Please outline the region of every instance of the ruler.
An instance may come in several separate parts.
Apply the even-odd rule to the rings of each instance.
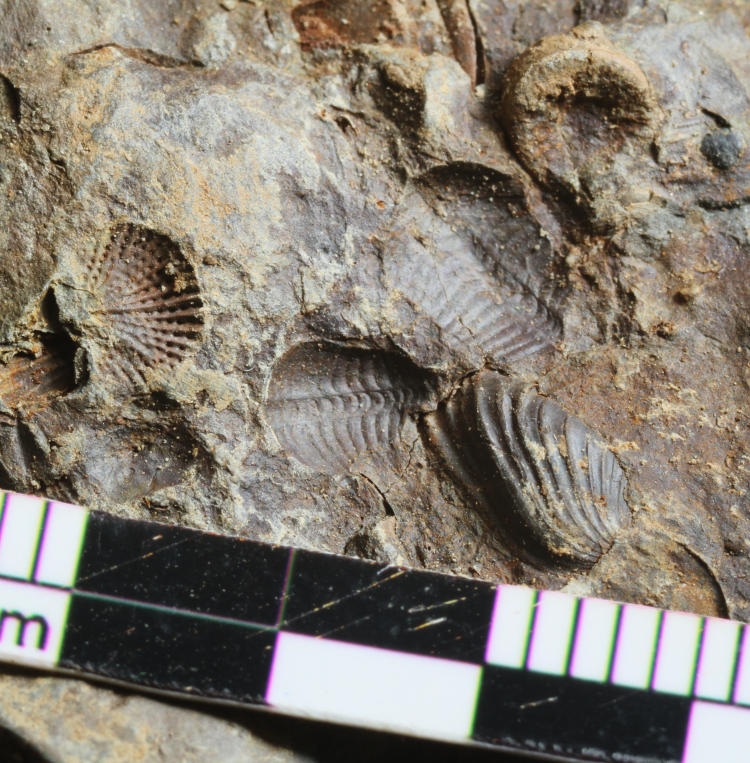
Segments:
[[[750,626],[715,618],[426,572],[86,511],[78,506],[7,492],[0,495],[0,660],[126,684],[133,688],[258,707],[287,714],[447,741],[489,746],[566,760],[730,762],[750,761]]]

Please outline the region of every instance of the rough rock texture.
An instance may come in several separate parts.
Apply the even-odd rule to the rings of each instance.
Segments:
[[[750,618],[748,401],[750,366],[750,13],[744,0],[559,0],[555,2],[414,0],[286,2],[0,0],[0,447],[1,485],[76,501],[93,508],[432,569],[745,619]],[[603,441],[627,479],[628,518],[592,565],[559,564],[558,555],[529,561],[516,555],[502,523],[430,444],[429,421],[486,370],[540,394]],[[255,741],[226,720],[150,700],[130,699],[65,679],[28,679],[16,674],[0,680],[1,722],[25,736],[50,760],[98,759],[97,745],[109,741],[113,760],[157,757],[189,760],[201,738],[230,734],[225,759],[240,759]],[[55,725],[54,716],[85,705],[102,713],[76,735]],[[19,721],[18,701],[42,707],[29,724]],[[283,760],[286,753],[258,744],[254,759]],[[554,447],[543,446],[534,462],[554,459]]]

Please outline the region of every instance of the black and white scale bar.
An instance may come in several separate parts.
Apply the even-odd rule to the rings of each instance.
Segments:
[[[0,660],[86,674],[151,690],[251,705],[290,714],[455,742],[490,745],[573,760],[686,761],[747,761],[750,736],[750,628],[735,622],[520,587],[487,583],[120,518],[38,498],[0,493]]]

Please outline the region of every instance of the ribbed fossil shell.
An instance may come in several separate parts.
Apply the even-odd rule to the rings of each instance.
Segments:
[[[143,382],[148,369],[173,366],[181,361],[200,334],[203,322],[200,292],[193,268],[173,241],[161,234],[129,223],[114,228],[109,240],[91,263],[86,286],[91,296],[89,310],[92,320],[88,327],[94,335],[90,339],[99,343],[105,368],[123,380],[130,382]]]
[[[267,415],[272,428],[282,447],[301,462],[322,472],[339,473],[355,471],[366,458],[382,464],[396,461],[402,425],[407,414],[423,409],[432,396],[430,379],[412,364],[395,354],[354,349],[327,343],[304,343],[290,349],[276,364],[269,383]]]
[[[598,435],[554,402],[539,395],[532,389],[518,386],[504,386],[504,377],[493,371],[483,371],[467,380],[438,412],[427,417],[427,437],[454,475],[480,496],[507,532],[512,545],[531,560],[551,559],[590,566],[610,547],[617,532],[630,523],[631,515],[625,499],[626,477],[613,452]]]
[[[509,363],[552,346],[560,336],[560,323],[544,305],[518,283],[515,290],[492,279],[480,263],[465,253],[438,253],[433,257],[424,253],[411,253],[398,266],[398,289],[414,307],[415,312],[437,325],[444,344],[459,351],[468,347],[476,347],[485,358]]]
[[[399,302],[406,302],[423,329],[407,326],[405,333],[416,336],[438,334],[441,345],[480,365],[483,359],[507,364],[554,345],[561,333],[559,320],[542,300],[552,296],[547,276],[552,255],[552,243],[529,207],[519,180],[486,167],[464,162],[457,162],[434,168],[420,178],[417,189],[403,205],[404,213],[397,221],[383,257],[384,276],[398,315]]]

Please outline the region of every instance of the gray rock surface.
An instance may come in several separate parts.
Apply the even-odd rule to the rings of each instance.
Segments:
[[[298,5],[288,2],[0,0],[0,351],[0,486],[70,500],[107,511],[505,582],[515,582],[744,619],[750,619],[748,401],[750,366],[750,15],[744,2],[631,0],[532,2],[384,0],[373,5],[344,0]],[[486,367],[534,389],[604,438],[627,477],[630,514],[607,551],[587,567],[518,559],[499,519],[445,466],[425,435],[425,419]],[[206,740],[227,759],[307,759],[258,739],[234,720],[61,678],[0,677],[0,722],[30,740],[49,760],[195,760]],[[92,282],[90,274],[111,257],[134,257],[146,280],[132,320],[106,302],[104,290],[122,288],[123,300],[138,301],[114,275]],[[111,239],[124,224],[136,233],[130,249]],[[201,313],[187,330],[176,306]],[[114,363],[142,369],[134,377],[112,373]],[[335,410],[345,430],[328,425]]]

